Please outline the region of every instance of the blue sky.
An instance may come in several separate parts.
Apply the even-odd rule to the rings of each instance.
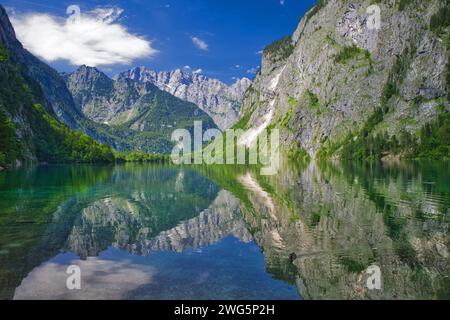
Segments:
[[[306,10],[314,4],[314,0],[162,0],[69,1],[8,0],[0,2],[5,6],[12,17],[19,38],[29,50],[48,62],[60,71],[70,71],[76,68],[76,64],[86,61],[111,75],[141,65],[158,70],[170,70],[187,66],[208,76],[220,79],[227,83],[231,83],[235,77],[254,77],[250,71],[260,66],[261,57],[258,53],[268,44],[286,35],[292,34]],[[109,29],[87,23],[83,26],[90,38],[83,43],[83,49],[78,49],[79,43],[71,43],[74,36],[63,27],[68,16],[66,10],[69,5],[78,5],[82,16],[88,14],[92,17],[99,14],[97,8],[115,8],[115,13],[108,17],[107,24],[117,26]],[[98,45],[105,51],[111,46],[112,52],[99,52]],[[55,27],[61,27],[58,33],[53,32]],[[55,41],[47,43],[53,37]],[[88,48],[92,44],[95,48]]]

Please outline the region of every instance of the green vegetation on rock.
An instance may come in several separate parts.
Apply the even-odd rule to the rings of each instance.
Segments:
[[[318,115],[322,114],[324,111],[324,109],[319,100],[318,96],[308,89],[303,96],[302,101],[307,104],[305,106],[312,110]]]
[[[328,0],[318,0],[314,6],[310,9],[307,16],[307,20],[309,20],[321,10],[328,2]]]
[[[19,152],[19,146],[15,132],[15,127],[13,123],[9,119],[0,105],[0,166],[4,166],[8,164],[13,162],[16,158],[16,156]]]
[[[430,22],[430,30],[439,35],[444,32],[448,32],[447,30],[450,25],[450,8],[449,6],[450,2],[446,0],[446,4],[438,10],[438,12],[431,17]]]
[[[233,127],[233,129],[246,129],[250,120],[252,113],[250,112],[248,112],[244,114],[240,119]]]
[[[299,147],[292,149],[288,152],[288,157],[290,160],[302,162],[306,162],[310,160],[310,156],[309,155],[303,148]]]
[[[410,5],[415,1],[413,0],[400,0],[398,3],[398,9],[401,11],[403,11]]]
[[[8,55],[7,51],[4,47],[0,45],[0,62],[4,62],[4,61],[8,60]]]
[[[450,114],[443,106],[437,107],[439,115],[435,121],[425,124],[417,134],[410,133],[405,130],[401,130],[400,134],[390,136],[385,132],[374,134],[375,127],[383,120],[384,114],[382,109],[377,109],[371,117],[369,117],[362,129],[357,134],[349,134],[342,142],[334,144],[322,149],[319,153],[319,158],[329,158],[333,156],[338,156],[339,158],[351,160],[378,160],[386,156],[398,156],[402,158],[417,159],[417,158],[438,159],[450,159]]]
[[[5,166],[14,164],[16,160],[23,162],[35,161],[52,162],[83,162],[114,161],[114,156],[110,147],[96,142],[91,138],[84,134],[74,131],[57,121],[55,117],[42,106],[46,103],[36,84],[31,80],[23,77],[18,66],[10,61],[8,52],[2,47],[2,57],[6,57],[0,64],[0,163]]]
[[[116,156],[116,161],[121,162],[141,162],[160,163],[169,162],[170,160],[170,155],[150,154],[138,151],[129,151],[131,152],[116,153],[115,158]]]
[[[49,115],[39,104],[35,104],[34,107],[38,114],[37,122],[35,124],[35,131],[37,128],[39,135],[34,139],[34,143],[37,153],[37,157],[40,161],[55,162],[114,162],[114,154],[109,146],[100,144],[88,136],[80,132],[74,131],[58,122],[55,118]]]
[[[354,45],[352,46],[344,47],[336,57],[335,60],[338,63],[344,64],[351,60],[352,60],[359,57],[363,57],[369,60],[371,60],[371,55],[369,51],[358,47]]]
[[[291,36],[286,36],[281,39],[274,42],[268,46],[264,49],[264,55],[266,55],[270,56],[276,60],[284,60],[286,59],[293,53],[294,47]]]

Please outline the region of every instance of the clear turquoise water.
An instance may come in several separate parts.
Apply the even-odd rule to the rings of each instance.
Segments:
[[[257,171],[247,168],[220,167],[204,168],[151,165],[97,166],[47,166],[0,173],[0,299],[303,299],[442,299],[450,296],[449,220],[450,176],[449,163],[429,162],[390,165],[358,164],[286,164],[278,175],[271,177],[260,177]],[[367,268],[374,265],[381,269],[382,287],[379,291],[366,288]],[[67,290],[67,268],[72,265],[79,266],[81,271],[81,290]]]

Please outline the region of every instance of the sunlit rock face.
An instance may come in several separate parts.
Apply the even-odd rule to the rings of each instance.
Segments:
[[[193,103],[197,105],[211,117],[219,128],[223,130],[231,127],[238,119],[241,102],[247,90],[251,84],[251,80],[244,78],[236,80],[236,82],[230,86],[216,79],[212,79],[200,74],[185,70],[178,69],[173,71],[159,72],[142,67],[132,69],[117,76],[116,79],[131,79],[143,83],[152,83],[160,89],[166,91],[179,98]]]
[[[123,147],[127,150],[138,150],[153,153],[161,153],[168,154],[172,151],[171,134],[176,129],[192,129],[195,121],[202,121],[204,129],[217,128],[210,116],[194,104],[183,100],[161,89],[149,82],[140,82],[129,78],[121,77],[114,80],[96,68],[81,65],[75,72],[63,76],[73,98],[78,111],[91,120],[115,132],[114,136],[121,139],[124,143]],[[126,134],[120,131],[124,128],[130,132]]]
[[[351,133],[361,128],[377,108],[389,109],[380,125],[375,128],[373,133],[385,132],[389,135],[398,135],[402,129],[413,134],[425,124],[437,119],[437,106],[442,104],[449,110],[447,79],[449,54],[446,45],[445,35],[437,34],[429,29],[430,19],[446,4],[441,0],[425,1],[410,1],[401,10],[395,1],[377,1],[380,25],[373,25],[375,11],[368,9],[375,3],[369,0],[359,1],[323,1],[304,16],[293,36],[268,47],[264,51],[261,68],[243,100],[240,117],[247,129],[257,129],[267,121],[267,115],[272,114],[269,126],[281,128],[283,144],[292,148],[302,147],[310,156],[315,157],[319,151],[343,140]],[[387,94],[388,86],[397,88],[396,94]]]
[[[311,163],[306,169],[298,171],[287,169],[284,173],[264,181],[277,190],[276,194],[269,194],[258,184],[256,175],[244,177],[243,183],[250,189],[249,197],[254,209],[242,211],[248,224],[259,231],[253,236],[264,249],[268,266],[277,266],[274,273],[284,269],[283,275],[296,283],[302,296],[307,299],[431,299],[445,297],[448,292],[448,283],[446,279],[450,271],[448,222],[442,223],[441,219],[448,213],[449,205],[437,191],[430,189],[422,179],[420,171],[413,168],[372,168],[356,167],[349,171],[341,166],[321,166]],[[381,269],[381,290],[369,290],[367,284],[369,276],[366,272],[371,265]],[[386,170],[400,173],[387,179],[383,174]],[[254,218],[255,211],[260,214],[258,219]]]

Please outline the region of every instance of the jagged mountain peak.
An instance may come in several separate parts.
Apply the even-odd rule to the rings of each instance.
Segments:
[[[112,82],[112,79],[111,79],[104,73],[95,67],[85,66],[87,65],[82,65],[74,72],[70,74],[67,74],[65,77],[71,78],[70,79],[69,83],[73,84],[77,84],[97,81]]]
[[[157,71],[144,67],[136,67],[120,74],[115,77],[115,79],[130,79],[142,83],[152,83],[160,89],[169,93],[183,100],[196,104],[212,118],[220,129],[226,129],[232,126],[238,118],[240,105],[246,91],[252,82],[247,78],[237,79],[235,83],[230,86],[217,79],[209,78],[200,73],[187,68],[180,69],[180,68],[170,71]]]
[[[20,44],[19,43],[16,38],[15,32],[9,19],[6,11],[0,3],[0,41],[3,43],[15,42],[16,44]]]
[[[190,82],[201,81],[205,81],[213,83],[217,83],[223,86],[231,87],[235,86],[248,85],[252,83],[252,81],[246,77],[235,79],[235,83],[229,86],[222,81],[217,79],[208,77],[200,72],[193,70],[189,68],[177,68],[173,70],[169,71],[157,71],[144,66],[139,66],[126,71],[119,74],[114,77],[114,79],[123,78],[130,78],[136,81],[145,82],[155,78],[162,74],[169,75],[174,78],[184,79]]]
[[[249,79],[245,77],[238,79],[236,79],[236,81],[231,87],[233,90],[237,95],[242,97],[243,98],[245,93],[250,86],[252,85],[252,81]]]
[[[100,73],[104,73],[95,67],[84,65],[82,65],[77,68],[76,72],[83,72]]]
[[[159,88],[150,82],[140,82],[131,77],[118,76],[113,79],[109,78],[106,74],[94,67],[81,66],[74,73],[65,76],[66,83],[74,98],[77,108],[88,118],[97,123],[104,124],[111,128],[125,128],[133,133],[130,143],[139,147],[139,150],[164,153],[170,152],[172,145],[170,141],[170,136],[174,128],[184,128],[191,129],[195,121],[203,121],[205,130],[215,127],[211,118],[194,104],[182,100]],[[136,72],[141,70],[137,67]]]

